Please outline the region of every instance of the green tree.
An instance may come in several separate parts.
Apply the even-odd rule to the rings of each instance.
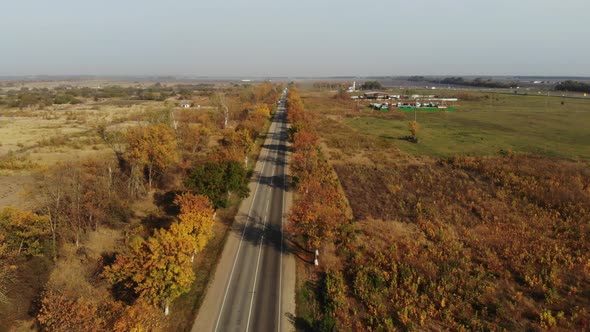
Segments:
[[[185,182],[186,186],[198,193],[207,196],[213,204],[214,208],[225,207],[231,194],[235,193],[241,198],[246,198],[249,192],[248,183],[248,173],[243,164],[234,160],[223,160],[219,161],[206,161],[197,163],[191,170]]]
[[[360,89],[365,90],[369,90],[382,89],[383,87],[380,82],[376,81],[365,81],[360,87]]]

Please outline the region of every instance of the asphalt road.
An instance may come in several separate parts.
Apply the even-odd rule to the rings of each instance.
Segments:
[[[239,237],[239,241],[228,240],[221,259],[219,267],[213,282],[221,290],[215,290],[216,286],[212,285],[212,294],[207,294],[192,330],[209,331],[280,331],[284,313],[282,309],[283,251],[282,227],[285,205],[286,178],[285,178],[287,127],[283,96],[281,104],[272,120],[255,172],[255,183],[248,200],[243,202],[244,217],[242,223],[236,218],[233,230]]]

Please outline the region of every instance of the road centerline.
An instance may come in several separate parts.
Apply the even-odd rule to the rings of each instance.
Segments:
[[[260,259],[263,247],[264,247],[264,234],[266,227],[266,223],[269,216],[267,214],[263,220],[262,232],[259,244],[259,248],[257,261],[254,278],[252,290],[251,295],[250,307],[249,309],[246,328],[246,332],[250,331],[249,330],[250,323],[253,306],[254,298],[256,291],[257,282],[260,264]],[[272,195],[273,187],[272,189],[272,182],[268,189],[271,193],[270,198],[268,198],[267,203],[266,213],[268,214],[268,208],[270,204],[270,200],[272,199]],[[271,176],[271,180],[274,176],[276,171],[276,166],[273,166]],[[275,153],[275,161],[278,157],[278,149]],[[271,144],[274,143],[274,137],[271,142]]]

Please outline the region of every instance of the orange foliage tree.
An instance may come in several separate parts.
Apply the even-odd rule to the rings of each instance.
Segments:
[[[46,291],[41,301],[41,308],[37,316],[37,319],[44,330],[60,332],[82,331],[96,332],[108,330],[108,322],[104,317],[102,310],[96,303],[84,298],[72,299],[63,294],[59,294],[51,291]]]
[[[211,130],[205,126],[199,124],[181,123],[178,128],[178,134],[180,145],[183,151],[189,155],[189,156],[194,154],[205,149],[209,142],[209,138],[211,134]]]
[[[127,306],[122,310],[121,314],[115,322],[114,321],[113,331],[118,332],[140,332],[153,331],[161,326],[161,319],[160,317],[161,313],[159,312],[145,300],[140,298],[131,306]]]
[[[312,130],[311,118],[303,108],[303,104],[296,90],[291,89],[287,100],[288,108],[288,117],[291,122],[292,126],[296,126],[292,136],[293,140],[293,153],[290,163],[291,169],[298,180],[298,198],[295,202],[290,214],[290,222],[287,229],[293,234],[302,237],[308,247],[319,251],[322,245],[334,239],[339,226],[345,222],[347,218],[345,214],[345,202],[340,192],[337,178],[334,175],[331,167],[321,156],[318,137]]]
[[[174,232],[163,229],[157,229],[153,236],[145,240],[139,237],[132,239],[127,253],[117,255],[115,263],[105,268],[104,275],[114,283],[120,283],[124,286],[132,289],[139,295],[155,305],[162,303],[166,316],[169,312],[169,305],[175,298],[188,291],[195,277],[191,266],[190,257],[191,253],[187,250],[185,245],[190,239],[190,235],[185,232]]]

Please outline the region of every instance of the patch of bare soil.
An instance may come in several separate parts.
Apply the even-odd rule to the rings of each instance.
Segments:
[[[31,184],[33,180],[30,174],[12,174],[8,175],[0,175],[0,209],[7,206],[13,206],[21,208],[28,208],[30,207],[25,198],[25,190],[27,186]]]

